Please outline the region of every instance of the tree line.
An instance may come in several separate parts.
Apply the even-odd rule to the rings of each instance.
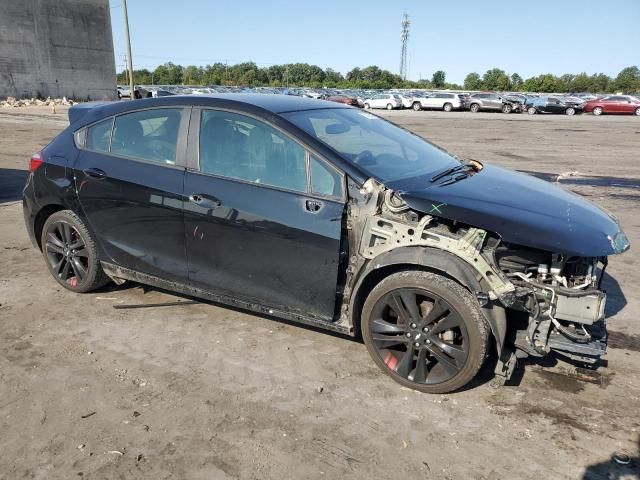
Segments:
[[[603,73],[589,74],[585,73],[557,75],[547,73],[524,79],[517,73],[510,74],[498,68],[489,69],[482,75],[473,71],[465,77],[463,85],[446,82],[446,73],[441,70],[436,71],[431,78],[414,81],[404,80],[398,75],[375,66],[353,68],[345,75],[330,68],[324,69],[315,65],[299,63],[259,67],[253,62],[246,62],[233,65],[219,63],[203,66],[190,65],[186,67],[169,62],[156,67],[153,71],[146,69],[133,70],[134,84],[151,85],[211,85],[252,86],[373,89],[402,88],[431,88],[469,90],[485,90],[539,92],[583,92],[606,93],[614,92],[633,93],[640,92],[640,69],[636,66],[625,67],[614,78]],[[117,73],[117,83],[122,84],[128,82],[127,70]]]

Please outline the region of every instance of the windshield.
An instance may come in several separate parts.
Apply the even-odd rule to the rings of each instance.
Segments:
[[[458,159],[442,149],[405,130],[394,125],[372,114],[354,109],[320,109],[286,113],[281,115],[334,150],[346,159],[357,165],[369,175],[384,183],[430,174],[455,165]]]

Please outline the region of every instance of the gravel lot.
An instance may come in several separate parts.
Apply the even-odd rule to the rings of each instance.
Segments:
[[[617,215],[632,242],[632,251],[610,260],[608,288],[611,339],[607,365],[590,382],[572,375],[572,366],[551,359],[545,369],[534,363],[523,364],[510,387],[490,387],[491,372],[483,372],[473,388],[451,395],[428,396],[404,389],[377,370],[361,342],[208,304],[153,309],[115,310],[112,305],[168,301],[175,296],[130,283],[83,296],[64,291],[50,278],[40,254],[32,248],[24,229],[19,198],[29,157],[66,126],[66,112],[51,115],[46,108],[0,110],[0,479],[102,478],[205,479],[240,478],[303,478],[564,479],[640,478],[640,335],[637,324],[640,309],[638,249],[640,245],[640,119],[632,117],[544,116],[399,111],[381,114],[461,156],[487,161],[539,175],[587,197]],[[624,450],[633,458],[629,466],[618,466],[610,456]]]

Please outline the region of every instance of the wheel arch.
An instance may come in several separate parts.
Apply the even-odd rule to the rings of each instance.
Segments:
[[[355,284],[351,298],[349,309],[355,336],[360,337],[360,317],[365,300],[374,287],[387,276],[400,271],[413,270],[431,271],[449,278],[468,290],[475,296],[485,290],[478,279],[471,266],[462,259],[451,253],[431,247],[402,247],[381,254],[370,261]],[[495,339],[498,356],[500,355],[504,344],[507,327],[505,309],[494,302],[490,302],[486,305],[481,305],[481,309]]]
[[[34,218],[33,225],[33,230],[35,239],[37,243],[38,248],[42,251],[42,244],[41,239],[42,235],[42,231],[44,224],[49,217],[55,213],[67,209],[64,205],[56,203],[52,203],[44,206],[38,211]]]

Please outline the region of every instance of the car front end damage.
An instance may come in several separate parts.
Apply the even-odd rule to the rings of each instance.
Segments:
[[[496,375],[504,380],[510,378],[518,358],[539,357],[555,352],[580,363],[595,365],[598,359],[606,353],[607,334],[605,320],[606,292],[601,288],[607,261],[607,256],[578,256],[519,245],[505,241],[500,234],[441,216],[445,203],[432,202],[430,209],[417,210],[404,201],[401,195],[370,178],[361,189],[351,185],[351,199],[347,209],[347,226],[349,251],[340,322],[352,327],[357,325],[359,314],[358,306],[369,277],[386,268],[422,268],[442,273],[461,283],[476,296],[496,341],[498,360]],[[630,247],[623,231],[614,237],[610,238],[611,253],[621,253]]]

